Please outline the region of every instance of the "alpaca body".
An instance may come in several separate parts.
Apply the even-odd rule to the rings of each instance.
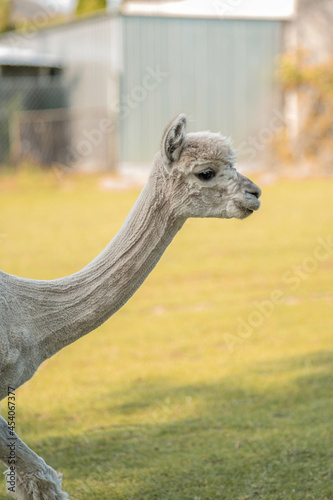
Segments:
[[[170,204],[165,198],[166,193],[158,195],[157,182],[159,169],[153,171],[145,187],[118,234],[98,256],[84,268],[75,274],[62,278],[48,281],[27,279],[0,272],[0,295],[2,303],[0,310],[0,337],[1,341],[0,366],[0,400],[6,396],[8,386],[17,388],[31,378],[41,363],[62,349],[98,327],[127,302],[154,267],[175,235],[185,222],[181,219],[175,219],[170,211]]]
[[[260,189],[248,179],[238,174],[232,165],[234,157],[229,141],[217,134],[208,133],[186,134],[186,120],[184,115],[179,115],[164,132],[160,151],[155,157],[151,174],[143,190],[121,229],[104,250],[81,271],[66,277],[49,281],[25,279],[0,272],[0,400],[7,396],[8,387],[17,388],[32,377],[40,364],[60,350],[98,327],[126,303],[153,269],[174,237],[189,217],[244,218],[259,208]],[[19,500],[65,500],[69,496],[61,490],[61,477],[25,444],[15,433],[13,437],[7,423],[0,416],[0,460],[10,467],[8,456],[8,442],[14,438],[16,443],[16,455],[15,470],[16,475],[15,494]]]

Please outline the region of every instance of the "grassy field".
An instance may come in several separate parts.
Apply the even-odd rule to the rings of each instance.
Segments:
[[[284,180],[263,188],[262,209],[246,221],[192,220],[187,222],[156,268],[130,302],[98,330],[65,349],[43,364],[33,379],[17,390],[17,426],[20,436],[53,467],[62,472],[64,489],[75,500],[306,500],[333,500],[332,443],[333,402],[332,395],[333,317],[333,180],[312,179],[299,181]],[[95,177],[72,178],[60,183],[51,177],[25,173],[15,178],[0,177],[0,244],[1,268],[7,272],[37,279],[51,279],[77,271],[102,250],[119,228],[137,196],[139,191],[109,192],[100,190],[100,179]],[[2,478],[0,488],[0,500],[7,499]],[[1,413],[6,417],[6,404],[4,400]]]

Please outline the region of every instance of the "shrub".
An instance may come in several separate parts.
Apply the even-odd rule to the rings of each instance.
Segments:
[[[333,57],[322,63],[312,63],[308,53],[301,50],[291,54],[285,54],[281,59],[279,67],[279,78],[286,92],[296,92],[298,107],[298,130],[295,137],[291,137],[290,131],[283,130],[276,140],[275,145],[278,153],[284,160],[295,161],[310,165],[312,169],[317,166],[323,170],[333,172],[332,162],[333,146]]]

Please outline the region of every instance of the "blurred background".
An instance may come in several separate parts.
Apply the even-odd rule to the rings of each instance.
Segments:
[[[331,173],[331,145],[332,72],[330,59],[332,48],[331,26],[333,11],[331,3],[325,0],[289,0],[265,2],[261,0],[174,0],[170,1],[64,0],[1,0],[0,28],[3,33],[0,38],[0,165],[16,165],[25,161],[66,170],[120,170],[127,166],[144,168],[150,162],[158,147],[161,133],[171,117],[181,112],[188,113],[190,130],[210,129],[232,137],[241,164],[255,168],[281,169],[281,164],[291,163],[298,173],[320,168]]]

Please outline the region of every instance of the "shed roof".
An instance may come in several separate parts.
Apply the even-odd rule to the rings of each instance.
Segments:
[[[62,63],[59,58],[49,54],[43,54],[27,49],[22,49],[0,46],[0,65],[19,66],[46,67],[54,67],[58,68],[62,67]]]
[[[297,0],[200,0],[156,1],[140,1],[128,0],[121,6],[121,12],[126,15],[162,16],[177,17],[218,18],[243,19],[262,19],[283,20],[292,18],[296,12],[296,8]]]

